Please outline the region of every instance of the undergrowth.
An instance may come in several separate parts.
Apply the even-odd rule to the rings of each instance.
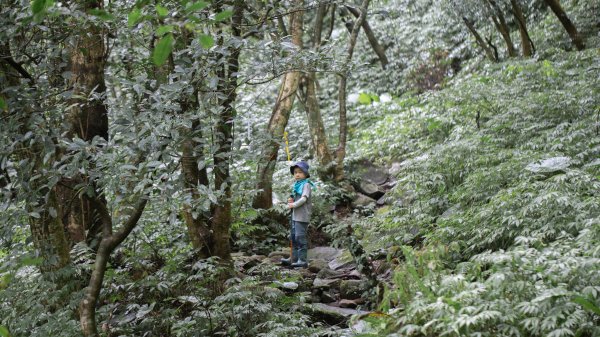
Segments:
[[[394,205],[381,209],[375,217],[365,222],[365,241],[372,250],[383,246],[403,253],[382,307],[389,316],[372,325],[372,333],[399,336],[595,336],[600,334],[600,214],[600,138],[598,115],[600,111],[600,75],[598,48],[576,53],[559,52],[543,60],[526,60],[482,66],[478,71],[459,76],[444,90],[419,97],[399,99],[380,108],[387,114],[367,129],[356,133],[352,149],[362,156],[383,162],[398,162],[400,169],[393,193]]]

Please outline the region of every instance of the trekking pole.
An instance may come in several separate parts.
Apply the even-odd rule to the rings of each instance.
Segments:
[[[289,152],[288,132],[284,131],[285,150],[287,155],[288,166],[290,165],[291,159],[290,150]],[[290,253],[290,264],[292,263],[293,255],[293,249],[292,234],[290,229],[290,242],[289,240]],[[290,228],[291,230],[292,228],[293,220],[292,216],[293,214],[293,210],[290,210],[289,218],[290,218]]]

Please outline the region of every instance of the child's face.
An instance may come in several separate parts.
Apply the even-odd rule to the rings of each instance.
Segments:
[[[294,176],[295,180],[301,180],[306,178],[306,177],[305,173],[299,168],[297,167],[295,168],[294,169]]]

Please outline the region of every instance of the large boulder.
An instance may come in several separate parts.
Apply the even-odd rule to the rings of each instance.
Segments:
[[[355,198],[352,202],[351,204],[352,208],[367,207],[376,203],[376,200],[365,195],[360,193],[356,193],[356,197]]]
[[[368,313],[367,311],[363,311],[354,309],[342,308],[334,306],[321,303],[314,303],[310,305],[310,310],[313,315],[319,320],[324,321],[332,325],[343,325],[351,316],[356,315],[364,315]]]
[[[365,290],[365,282],[361,280],[342,280],[340,283],[340,297],[343,299],[347,299],[352,300],[360,298],[362,294]]]
[[[353,300],[343,299],[339,301],[339,306],[342,308],[355,308],[359,305],[361,305],[365,303],[365,300],[361,298],[360,298]]]
[[[360,177],[363,180],[369,181],[377,185],[382,185],[388,180],[389,176],[387,169],[377,166],[370,162],[365,160],[356,164],[354,168],[355,171]]]
[[[347,274],[345,272],[329,269],[330,268],[326,268],[321,270],[317,273],[317,278],[326,279],[340,278],[345,276]]]
[[[313,289],[318,289],[323,288],[328,289],[332,287],[338,287],[341,281],[340,279],[325,279],[315,278],[312,285]]]
[[[358,187],[358,190],[365,195],[376,200],[377,199],[381,198],[385,193],[378,185],[369,181],[361,181]]]
[[[342,250],[331,247],[323,246],[325,247],[315,247],[308,250],[308,259],[311,260],[321,259],[326,261],[328,262],[334,259],[340,255],[341,255],[343,251]]]
[[[308,268],[311,272],[316,273],[323,269],[328,268],[328,262],[322,259],[311,259],[313,260],[309,260],[309,263]]]
[[[333,260],[329,262],[329,268],[333,270],[338,270],[344,268],[354,267],[355,266],[353,256],[347,251]]]

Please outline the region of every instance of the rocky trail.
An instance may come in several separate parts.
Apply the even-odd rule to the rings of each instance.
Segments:
[[[288,247],[283,247],[266,255],[251,255],[241,252],[233,254],[235,268],[241,276],[257,276],[267,270],[271,271],[273,286],[279,289],[287,295],[302,298],[303,304],[300,309],[314,318],[314,320],[343,328],[349,328],[349,318],[355,314],[359,317],[368,316],[371,312],[364,294],[370,288],[367,276],[360,272],[350,252],[346,249],[339,249],[327,246],[319,246],[308,249],[309,264],[307,268],[292,268],[280,265],[280,259],[289,257],[290,252]],[[354,199],[351,204],[351,208],[380,207],[390,204],[391,200],[385,194],[396,185],[392,177],[400,164],[394,164],[389,168],[380,167],[366,161],[356,164],[354,169],[358,178],[353,185],[356,191]],[[391,278],[393,265],[388,259],[388,252],[382,251],[377,254],[371,254],[368,263],[379,281],[386,282]],[[357,319],[351,327],[355,331],[360,328],[361,320]]]

